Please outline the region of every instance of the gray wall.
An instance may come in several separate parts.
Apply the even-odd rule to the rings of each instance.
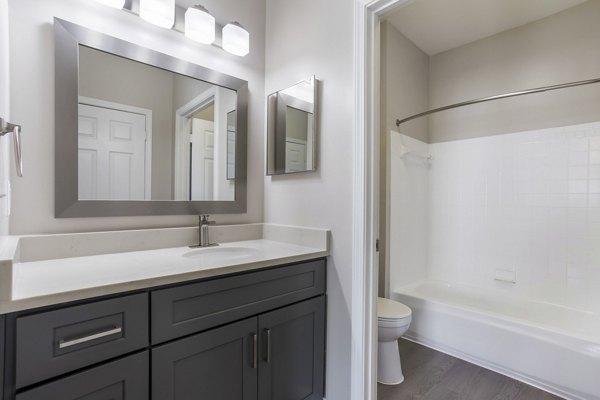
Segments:
[[[421,118],[404,124],[398,129],[395,124],[395,120],[426,110],[429,106],[428,94],[429,88],[429,57],[404,36],[391,24],[384,22],[381,26],[381,61],[380,65],[381,87],[381,123],[382,131],[387,132],[400,129],[401,133],[419,140],[428,142],[428,118]]]
[[[514,91],[567,82],[600,77],[600,52],[597,47],[600,34],[600,1],[589,1],[578,6],[538,21],[431,57],[429,95],[430,107],[438,107],[460,101]],[[577,88],[567,89],[471,106],[435,114],[429,119],[429,138],[431,142],[445,141],[596,121],[600,118],[600,84]]]
[[[429,63],[429,57],[389,23],[385,22],[381,26],[381,49],[380,78],[381,82],[380,103],[381,120],[380,151],[380,225],[380,249],[379,292],[381,296],[385,294],[388,261],[387,256],[386,241],[388,234],[388,224],[389,206],[387,189],[389,184],[388,167],[388,138],[390,130],[398,130],[402,133],[415,138],[424,142],[428,142],[428,118],[421,118],[404,124],[398,129],[395,124],[396,119],[411,115],[428,109]]]
[[[174,94],[173,81],[173,74],[167,71],[149,66],[82,46],[80,46],[80,62],[79,95],[152,110],[152,165],[151,169],[152,183],[151,199],[156,200],[171,200],[173,196],[172,186],[173,170],[173,103]]]
[[[178,74],[173,74],[173,114],[181,107],[204,92],[212,87],[213,85]],[[172,129],[175,129],[174,125]]]
[[[12,119],[23,125],[24,166],[25,176],[21,179],[12,176],[13,191],[10,233],[15,234],[74,232],[182,226],[194,226],[197,222],[196,216],[158,216],[142,217],[54,219],[54,72],[53,17],[58,17],[119,38],[249,81],[248,196],[248,212],[244,214],[221,215],[213,216],[218,223],[234,223],[259,222],[263,220],[264,170],[264,82],[265,0],[223,0],[211,5],[211,12],[221,24],[237,19],[250,33],[250,54],[242,58],[231,55],[213,46],[202,46],[187,39],[179,32],[155,27],[132,14],[104,6],[94,1],[66,0],[9,0],[10,34],[10,67]]]

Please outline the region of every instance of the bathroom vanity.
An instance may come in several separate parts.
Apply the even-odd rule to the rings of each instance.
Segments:
[[[325,333],[326,249],[262,239],[223,243],[219,248],[193,250],[183,247],[36,261],[14,263],[13,301],[2,301],[3,310],[16,309],[0,316],[0,342],[4,347],[3,400],[94,399],[158,400],[163,399],[322,399],[324,382]],[[98,285],[62,293],[58,287],[36,297],[25,297],[24,284],[28,275],[18,269],[56,266],[58,277],[78,262],[91,273],[103,274],[90,264],[112,259],[129,260],[131,282],[113,276],[111,283],[97,276]],[[173,259],[168,274],[161,275],[145,257],[157,258],[159,252]],[[36,286],[35,278],[31,274],[27,284]],[[101,291],[113,292],[102,296],[94,296]],[[34,304],[52,303],[44,306],[30,308]],[[137,286],[147,286],[132,290],[123,290]],[[28,253],[25,244],[21,253]],[[148,270],[155,271],[150,279]],[[180,254],[181,261],[173,255]]]

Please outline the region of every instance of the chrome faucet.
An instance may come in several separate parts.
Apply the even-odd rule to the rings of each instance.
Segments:
[[[190,248],[205,247],[209,247],[218,246],[218,243],[211,243],[209,237],[209,228],[208,230],[209,225],[213,225],[217,222],[209,220],[209,215],[200,215],[199,218],[199,245],[190,246]]]

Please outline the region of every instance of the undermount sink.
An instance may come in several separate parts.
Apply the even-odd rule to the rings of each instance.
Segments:
[[[206,248],[200,248],[184,253],[182,257],[206,260],[210,260],[225,259],[229,260],[234,259],[240,259],[252,257],[257,255],[260,253],[257,249],[246,247],[208,247]]]

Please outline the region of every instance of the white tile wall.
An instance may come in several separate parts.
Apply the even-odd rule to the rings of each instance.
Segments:
[[[389,180],[387,187],[388,202],[390,206],[388,216],[391,222],[387,238],[389,277],[389,284],[391,288],[422,280],[427,278],[428,248],[428,227],[429,175],[430,163],[423,159],[412,154],[408,154],[403,157],[399,156],[402,146],[419,154],[426,154],[429,146],[425,143],[391,131],[388,143],[389,152],[388,156]]]
[[[428,207],[426,232],[418,235],[427,238],[427,276],[433,278],[516,292],[536,299],[558,303],[582,309],[600,312],[600,122],[580,125],[433,144],[427,150],[434,156],[426,176],[419,176],[428,183],[427,200],[421,199]],[[516,283],[499,282],[493,279],[498,270],[515,273]],[[415,225],[401,223],[397,229],[405,232],[397,235],[408,236]],[[390,267],[403,264],[402,255],[393,257],[390,252]],[[399,215],[392,210],[408,205],[409,201],[390,205],[391,216]],[[408,176],[404,169],[405,179],[416,179],[417,175]],[[405,185],[400,178],[391,185]],[[400,285],[403,279],[399,278],[392,285]]]

